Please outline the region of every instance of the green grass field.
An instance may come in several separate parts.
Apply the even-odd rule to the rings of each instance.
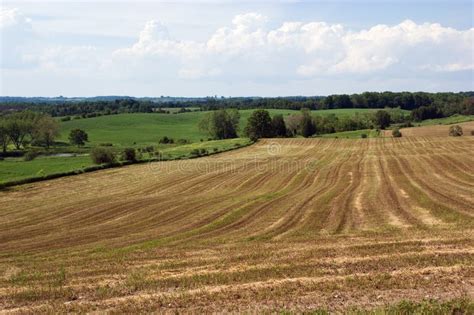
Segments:
[[[456,114],[449,117],[434,119],[430,119],[417,123],[413,124],[416,126],[441,125],[446,125],[464,122],[470,121],[474,120],[474,115],[460,115]]]
[[[377,137],[381,134],[380,133],[373,129],[368,129],[364,130],[358,130],[350,131],[338,132],[330,134],[325,134],[320,137],[327,138],[345,138],[354,139],[361,138],[361,134],[366,134],[368,138],[373,138]]]
[[[3,161],[0,161],[0,183],[3,183],[32,177],[36,177],[53,174],[66,172],[84,168],[93,164],[89,156],[61,157],[51,157],[41,156],[31,161],[25,161],[21,158],[7,158]]]
[[[70,130],[77,128],[85,130],[89,135],[90,145],[94,146],[103,143],[111,143],[117,146],[121,146],[156,145],[161,137],[166,136],[176,139],[186,139],[192,142],[197,142],[201,139],[207,139],[209,136],[198,129],[198,123],[206,112],[188,112],[190,113],[172,114],[140,114],[142,113],[104,116],[93,118],[74,120],[61,123],[61,133],[60,140],[66,142]],[[353,115],[356,113],[362,113],[373,112],[373,109],[336,109],[332,110],[320,110],[311,112],[315,115],[327,115],[334,114],[340,117]],[[244,129],[248,118],[254,110],[241,110],[240,131]],[[288,115],[300,112],[299,111],[289,110],[269,109],[271,115],[281,114]]]

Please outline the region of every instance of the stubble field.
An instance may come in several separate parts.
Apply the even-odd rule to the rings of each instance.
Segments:
[[[4,312],[99,311],[219,312],[226,311],[303,311],[316,310],[345,311],[353,309],[388,309],[404,300],[417,302],[426,301],[449,308],[471,309],[474,290],[474,171],[474,137],[413,137],[409,138],[339,139],[298,139],[262,140],[252,146],[205,158],[130,166],[22,186],[0,193],[0,307]]]

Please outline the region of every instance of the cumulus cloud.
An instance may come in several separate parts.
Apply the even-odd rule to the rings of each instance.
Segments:
[[[437,72],[444,71],[450,72],[472,70],[474,63],[472,53],[474,38],[474,29],[458,30],[435,23],[418,24],[410,20],[403,21],[396,25],[376,25],[368,29],[358,30],[350,30],[339,24],[331,24],[323,22],[286,22],[274,29],[267,29],[268,18],[257,13],[248,13],[235,16],[230,26],[219,28],[206,40],[201,42],[176,40],[171,38],[166,27],[155,21],[147,22],[137,41],[132,47],[116,50],[115,56],[139,57],[159,67],[163,63],[167,63],[166,68],[170,68],[169,62],[174,63],[174,68],[177,74],[190,78],[224,75],[241,76],[271,76],[279,74],[291,77],[317,77],[350,73],[363,74],[405,70],[409,72],[420,70]]]
[[[451,78],[457,74],[463,78],[474,70],[474,29],[460,30],[433,23],[416,23],[408,19],[394,25],[377,25],[361,30],[350,29],[341,24],[318,21],[311,22],[289,21],[278,24],[272,23],[266,16],[254,12],[237,15],[226,25],[219,27],[203,40],[183,40],[173,37],[173,30],[157,20],[149,20],[137,34],[135,42],[129,45],[119,44],[114,48],[97,46],[83,42],[79,45],[52,43],[35,32],[36,23],[15,9],[0,9],[1,68],[5,74],[17,71],[30,74],[34,72],[40,77],[64,78],[106,79],[112,85],[120,84],[140,86],[152,86],[162,84],[185,86],[183,79],[202,90],[200,84],[227,86],[231,90],[233,86],[245,86],[246,91],[251,87],[273,87],[280,87],[292,84],[291,91],[300,91],[299,86],[305,82],[362,82],[369,82],[366,89],[370,89],[384,77],[384,81],[408,82],[405,78],[421,82],[420,76],[427,78],[424,82],[429,82],[430,78],[439,78],[449,73]],[[386,89],[393,89],[392,83],[387,83]],[[461,81],[453,81],[451,87]],[[416,89],[424,89],[424,83]]]

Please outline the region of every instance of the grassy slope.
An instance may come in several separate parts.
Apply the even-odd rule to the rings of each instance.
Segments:
[[[112,143],[119,146],[133,146],[135,142],[138,145],[156,145],[160,137],[167,136],[176,139],[184,138],[195,142],[201,139],[207,139],[207,135],[199,130],[197,124],[205,112],[190,112],[192,113],[172,114],[127,114],[104,116],[93,118],[75,120],[61,123],[62,133],[60,139],[67,142],[67,136],[70,130],[75,128],[79,128],[87,131],[90,139],[90,145],[96,145],[102,143]],[[313,114],[322,115],[334,114],[340,116],[344,116],[373,111],[370,109],[337,109],[333,110],[325,110],[313,111]],[[243,130],[249,117],[253,110],[241,110],[241,114],[240,129]],[[271,115],[280,114],[287,115],[299,112],[291,110],[284,110],[270,109]]]
[[[470,121],[474,120],[474,115],[460,115],[456,114],[449,117],[435,119],[431,119],[425,120],[419,123],[414,124],[418,126],[439,125],[446,125],[464,122]]]
[[[25,161],[21,158],[8,158],[0,162],[0,183],[32,177],[47,175],[65,172],[83,168],[92,165],[92,162],[89,156],[77,156],[75,157],[39,157],[31,161]]]
[[[330,134],[325,134],[320,136],[326,138],[348,138],[352,139],[357,138],[361,138],[361,134],[366,134],[368,138],[372,138],[380,136],[379,135],[379,134],[376,130],[372,129],[367,129],[363,130],[347,131],[342,132],[338,132]]]

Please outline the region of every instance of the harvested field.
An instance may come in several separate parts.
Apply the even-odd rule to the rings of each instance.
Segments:
[[[432,125],[428,126],[414,127],[409,128],[405,128],[399,129],[404,137],[436,136],[445,137],[449,136],[449,129],[451,125]],[[462,127],[464,136],[471,136],[471,131],[474,131],[474,121],[467,122],[459,123],[453,125],[458,125]],[[391,130],[384,130],[384,136],[392,137]]]
[[[353,308],[370,309],[402,301],[472,299],[474,294],[474,137],[438,137],[377,138],[353,140],[333,139],[297,139],[263,140],[253,146],[205,158],[130,166],[28,185],[0,192],[0,307],[4,312],[99,311],[219,312],[226,311],[286,310],[299,311],[323,309],[342,311]]]

